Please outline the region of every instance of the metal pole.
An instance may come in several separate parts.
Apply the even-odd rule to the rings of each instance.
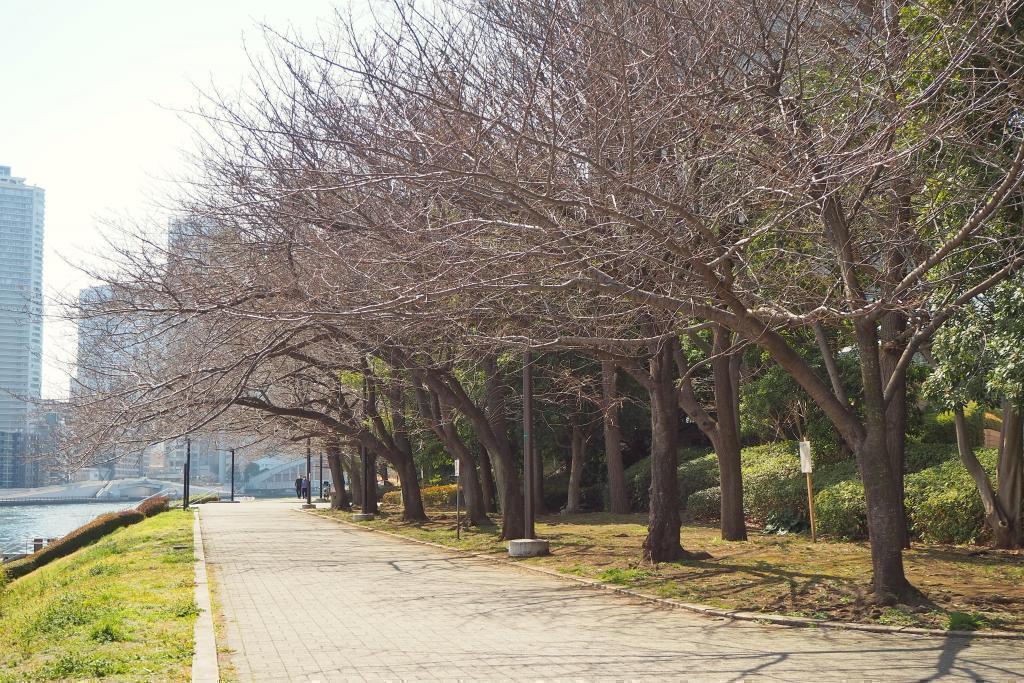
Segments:
[[[230,449],[231,459],[231,491],[230,498],[231,502],[234,502],[235,496],[235,448]]]
[[[461,539],[461,505],[460,494],[461,488],[460,481],[461,481],[459,469],[459,462],[456,458],[455,463],[455,472],[456,494],[456,501],[457,523],[456,531],[457,539]]]
[[[191,449],[191,443],[190,438],[186,438],[186,459],[184,469],[183,494],[183,509],[189,509],[189,496]]]
[[[532,355],[528,349],[523,356],[523,441],[524,469],[524,539],[535,539],[533,492],[534,464],[532,404],[533,400]]]
[[[322,501],[324,499],[323,482],[324,482],[323,475],[323,452],[321,449],[319,452],[319,496]]]
[[[306,473],[306,478],[307,484],[306,489],[306,505],[312,505],[311,498],[312,493],[311,470],[311,449],[310,438],[307,436]]]

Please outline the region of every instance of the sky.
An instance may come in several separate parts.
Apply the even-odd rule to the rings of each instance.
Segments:
[[[239,89],[250,69],[246,50],[257,53],[263,43],[262,24],[307,35],[329,29],[335,7],[358,14],[371,12],[386,0],[183,0],[0,0],[0,165],[12,166],[12,174],[46,190],[44,281],[47,317],[44,324],[43,396],[51,399],[66,396],[76,342],[74,325],[60,319],[57,301],[92,283],[81,267],[94,267],[103,260],[102,224],[118,217],[167,219],[159,198],[168,193],[170,180],[188,169],[184,157],[194,138],[184,111],[198,103],[198,88]]]

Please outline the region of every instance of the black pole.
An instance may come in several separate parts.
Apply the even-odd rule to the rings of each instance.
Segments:
[[[235,448],[230,449],[231,459],[231,489],[230,498],[231,502],[234,502],[235,496]]]
[[[186,458],[183,476],[184,476],[183,487],[183,509],[189,509],[189,496],[191,449],[191,442],[189,437],[186,441]]]
[[[531,352],[527,349],[523,356],[523,446],[524,468],[524,538],[529,539],[535,538],[533,489],[534,469],[534,456],[532,427],[533,423],[532,415],[533,391],[532,362]]]
[[[361,443],[360,447],[363,475],[363,506],[362,513],[367,514],[377,514],[376,487],[376,476],[373,459],[366,445]],[[364,414],[369,417],[369,390],[367,372],[368,374],[368,365],[364,365],[363,387],[364,409]]]
[[[311,472],[311,453],[310,438],[307,436],[307,446],[306,463],[307,467],[306,472],[307,487],[306,496],[306,505],[312,505],[311,498],[312,491]]]
[[[323,452],[324,451],[320,450],[319,455],[319,495],[320,499],[324,499],[323,482],[324,482],[323,475]]]

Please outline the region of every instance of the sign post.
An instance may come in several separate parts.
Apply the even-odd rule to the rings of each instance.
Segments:
[[[460,476],[459,459],[454,459],[454,474],[456,486],[456,501],[457,523],[456,527],[457,539],[461,540],[461,509],[460,492],[461,488],[460,483]]]
[[[814,495],[812,478],[813,464],[811,454],[811,445],[809,441],[799,441],[799,451],[801,468],[801,472],[805,474],[806,479],[809,509],[810,527],[812,542],[816,542],[816,529]]]

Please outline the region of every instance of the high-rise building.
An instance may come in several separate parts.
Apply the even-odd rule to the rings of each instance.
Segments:
[[[69,388],[72,402],[82,400],[89,401],[89,397],[124,390],[126,378],[131,381],[132,364],[138,355],[146,353],[149,341],[138,321],[121,313],[112,313],[107,310],[114,297],[110,286],[101,285],[82,289],[79,294],[79,310],[82,316],[78,323],[78,344],[76,362],[76,374]],[[146,476],[147,471],[147,453],[137,447],[111,444],[107,452],[93,454],[97,475],[102,479],[111,479]]]
[[[33,402],[39,401],[41,393],[42,315],[42,283],[45,194],[43,189],[26,184],[24,178],[12,177],[10,166],[0,166],[0,445],[0,488],[33,485],[33,481],[26,481],[26,461],[28,454],[25,446]]]

